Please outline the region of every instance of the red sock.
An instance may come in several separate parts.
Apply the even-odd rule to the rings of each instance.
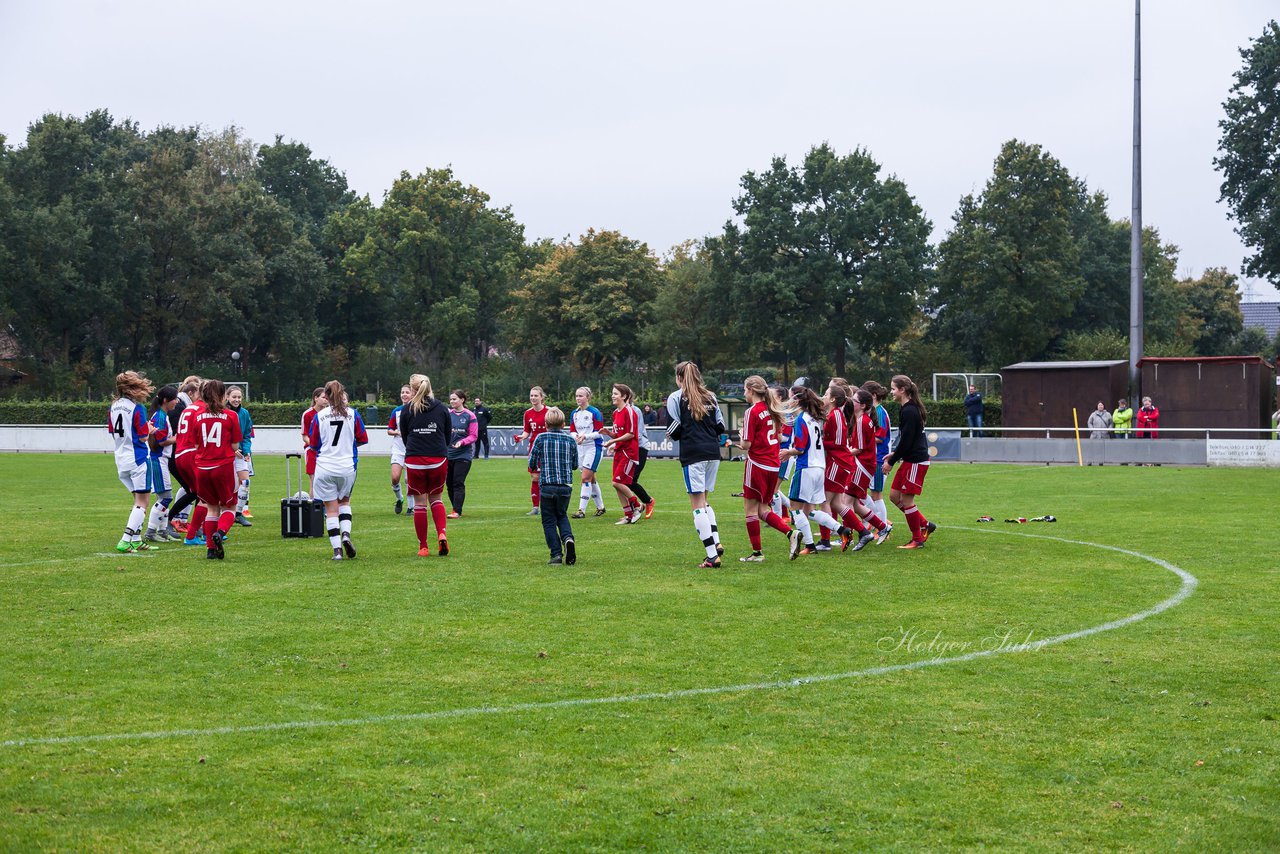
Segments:
[[[535,509],[540,506],[540,491],[538,482],[536,481],[531,481],[531,485],[530,489],[532,505]]]
[[[446,511],[442,500],[433,500],[431,503],[430,511],[437,531],[437,539],[446,538]]]
[[[414,528],[419,540],[420,548],[426,548],[430,529],[430,521],[428,508],[421,504],[417,504],[413,511]]]
[[[642,511],[642,506],[640,502],[637,498],[633,496],[630,500],[630,505],[633,511]]]
[[[217,529],[217,526],[215,522],[206,518],[202,524],[202,531],[207,544],[211,549],[213,545],[213,535]]]
[[[204,524],[207,518],[207,508],[201,504],[197,504],[192,512],[188,529],[189,537],[192,538],[204,532]]]
[[[791,529],[789,525],[785,522],[781,516],[770,510],[763,519],[771,527],[785,534],[790,534]]]
[[[819,527],[821,541],[824,542],[829,541],[830,539],[831,530],[823,525]]]
[[[853,508],[848,508],[842,516],[841,520],[845,526],[851,529],[860,535],[866,533],[866,528]]]
[[[220,515],[217,525],[217,530],[224,535],[230,531],[234,523],[235,515],[233,511],[227,510]]]
[[[762,550],[761,537],[761,531],[759,519],[757,515],[750,515],[746,517],[746,527],[753,552]]]
[[[904,515],[912,533],[913,540],[921,540],[920,533],[922,526],[922,519],[921,515],[914,505],[903,510]]]
[[[873,512],[869,512],[864,521],[871,527],[877,530],[882,530],[887,527],[887,523]]]

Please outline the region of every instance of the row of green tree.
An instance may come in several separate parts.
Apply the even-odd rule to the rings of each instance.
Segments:
[[[746,173],[721,233],[681,244],[659,257],[641,242],[609,229],[590,231],[575,241],[529,240],[513,212],[444,168],[401,174],[379,204],[351,192],[342,173],[298,141],[255,146],[238,132],[165,127],[148,132],[99,110],[80,118],[50,114],[31,125],[22,146],[0,140],[0,317],[8,334],[4,343],[33,393],[102,393],[116,369],[144,366],[158,376],[241,374],[261,395],[299,399],[322,378],[340,375],[359,393],[397,387],[411,369],[424,369],[495,397],[514,397],[532,382],[570,387],[581,378],[617,377],[666,385],[671,362],[692,357],[710,368],[757,363],[780,364],[782,374],[850,375],[989,370],[1021,359],[1127,357],[1130,225],[1107,215],[1107,200],[1038,145],[1016,140],[1003,144],[983,191],[962,198],[945,239],[933,246],[932,227],[903,181],[883,171],[869,152],[816,145],[796,165],[776,156],[765,169]],[[1191,279],[1177,279],[1178,250],[1150,227],[1144,231],[1147,351],[1151,355],[1275,354],[1276,343],[1243,327],[1235,276],[1221,267]],[[1262,161],[1253,185],[1239,156],[1227,166],[1237,186],[1275,185],[1277,170]],[[1260,248],[1255,272],[1280,275]]]

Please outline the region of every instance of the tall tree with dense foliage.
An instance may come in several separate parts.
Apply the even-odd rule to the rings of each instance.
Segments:
[[[672,249],[661,265],[662,274],[652,306],[652,317],[640,334],[643,349],[658,363],[671,363],[688,358],[701,366],[706,359],[741,358],[743,349],[733,327],[731,301],[724,283],[716,274],[714,254],[704,242],[686,241]]]
[[[1260,36],[1240,52],[1244,66],[1237,71],[1230,96],[1224,104],[1225,118],[1219,122],[1222,132],[1216,165],[1224,176],[1220,197],[1230,205],[1240,237],[1254,252],[1245,262],[1244,272],[1280,283],[1280,24],[1273,20],[1267,23]]]
[[[581,371],[604,371],[618,361],[641,359],[643,352],[639,332],[649,323],[662,276],[658,262],[645,244],[612,231],[588,231],[578,242],[555,245],[547,259],[529,272],[525,285],[516,291],[508,316],[508,329],[513,347],[572,364]]]
[[[751,340],[795,355],[812,346],[831,357],[839,374],[844,371],[850,345],[866,353],[888,349],[908,323],[925,288],[932,252],[928,239],[932,226],[903,183],[895,177],[880,178],[880,165],[862,148],[841,157],[826,143],[810,149],[799,168],[788,166],[784,158],[776,157],[764,173],[748,172],[741,181],[743,192],[733,203],[742,225],[730,222],[715,245],[734,274],[733,301],[740,314],[739,326]]]
[[[997,365],[1040,356],[1063,330],[1085,289],[1074,219],[1086,200],[1084,187],[1055,159],[1038,145],[1015,141],[1004,143],[992,175],[980,197],[964,196],[955,215],[953,229],[942,244],[933,304],[938,314],[931,333],[952,342],[979,365]]]
[[[331,223],[331,232],[345,246],[340,268],[344,287],[356,287],[377,298],[388,310],[397,340],[436,364],[447,355],[464,354],[481,359],[497,336],[499,319],[524,268],[526,255],[522,228],[507,207],[492,207],[487,193],[458,181],[447,168],[427,171],[415,177],[403,171],[380,207],[374,208],[365,200],[351,205],[340,223]]]

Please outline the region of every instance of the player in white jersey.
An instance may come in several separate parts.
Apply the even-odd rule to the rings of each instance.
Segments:
[[[396,499],[395,514],[401,514],[405,509],[405,497],[402,491],[401,482],[405,464],[405,454],[406,450],[404,438],[400,429],[400,415],[404,407],[412,398],[412,391],[409,385],[403,385],[400,391],[401,405],[394,408],[388,420],[387,432],[391,440],[391,482]],[[408,497],[408,510],[411,518],[414,508],[414,500],[411,493]]]
[[[791,447],[785,452],[796,460],[796,469],[791,481],[790,494],[794,520],[802,535],[804,547],[800,554],[817,553],[808,514],[820,506],[825,499],[824,484],[826,457],[823,445],[823,429],[825,413],[821,399],[808,387],[797,387],[792,390],[792,407],[800,411],[792,427]]]
[[[365,427],[358,412],[348,407],[347,396],[341,382],[332,379],[325,387],[328,406],[316,413],[311,425],[309,443],[316,453],[316,471],[312,496],[324,501],[326,512],[326,527],[333,550],[333,560],[342,560],[344,551],[348,558],[355,558],[356,551],[351,538],[352,518],[350,499],[355,485],[359,446],[369,442]]]
[[[570,433],[579,446],[578,450],[581,484],[579,509],[571,517],[577,519],[584,518],[587,503],[592,500],[596,507],[595,516],[605,515],[603,496],[597,478],[597,471],[604,455],[602,429],[604,425],[601,412],[591,404],[592,390],[584,385],[575,391],[576,408],[571,412]]]
[[[151,488],[149,466],[149,450],[147,442],[149,427],[146,409],[142,402],[149,398],[154,390],[150,381],[133,371],[126,371],[116,376],[117,397],[110,409],[107,428],[114,438],[116,467],[120,480],[133,495],[134,502],[121,539],[115,548],[118,552],[127,554],[151,549],[150,545],[143,540],[142,535]]]

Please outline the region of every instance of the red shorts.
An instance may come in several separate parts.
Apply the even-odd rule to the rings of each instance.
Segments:
[[[914,463],[900,462],[897,468],[891,488],[904,494],[915,495],[921,495],[923,484],[929,467],[929,463]]]
[[[848,491],[853,475],[853,469],[844,461],[829,458],[824,475],[824,491],[829,493],[844,494]]]
[[[238,488],[233,462],[229,461],[210,469],[196,467],[196,492],[200,500],[209,505],[219,505],[225,507],[236,507]]]
[[[314,449],[307,448],[305,454],[305,468],[306,474],[313,476],[315,474],[317,455]]]
[[[180,481],[186,484],[188,491],[194,492],[198,497],[197,477],[194,462],[194,451],[172,459],[172,466]]]
[[[850,495],[857,499],[865,499],[869,488],[873,481],[872,471],[864,465],[862,461],[855,459],[855,467],[852,479],[846,494]]]
[[[745,467],[743,488],[744,498],[764,503],[770,502],[777,489],[779,478],[779,472],[762,467],[748,459]]]
[[[408,490],[411,495],[434,495],[440,493],[445,487],[447,471],[447,458],[436,458],[417,456],[405,457],[405,465],[408,475]]]
[[[629,486],[634,482],[636,469],[638,465],[638,459],[629,456],[625,450],[615,448],[612,464],[612,482]]]

